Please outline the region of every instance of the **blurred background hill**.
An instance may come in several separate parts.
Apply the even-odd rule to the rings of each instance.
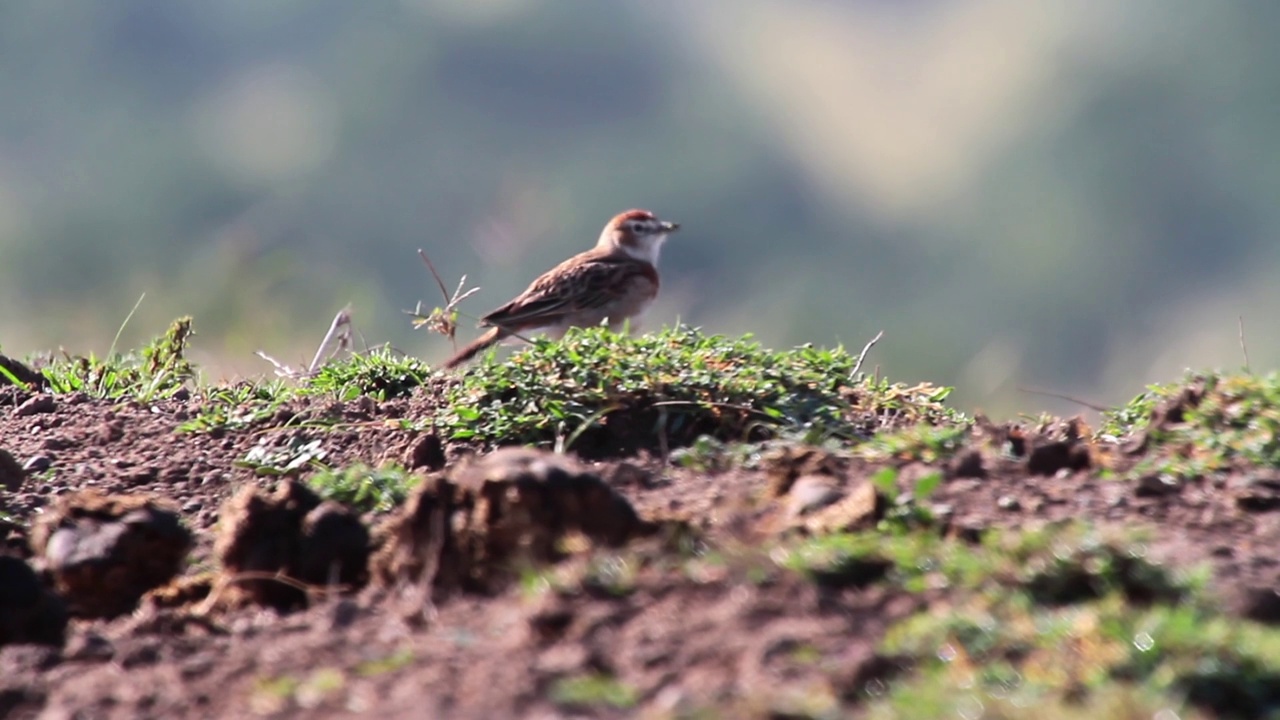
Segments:
[[[0,347],[14,355],[55,347],[102,353],[140,293],[148,296],[121,341],[133,347],[181,313],[195,315],[201,361],[215,376],[268,373],[255,348],[294,362],[307,359],[334,313],[349,302],[363,336],[439,361],[449,350],[443,338],[413,331],[401,310],[439,297],[415,250],[425,248],[450,285],[463,273],[483,289],[463,309],[479,316],[559,260],[590,245],[609,215],[645,206],[686,225],[664,254],[666,284],[649,326],[682,320],[719,333],[753,332],[767,345],[862,343],[884,329],[872,359],[891,379],[956,384],[958,406],[996,413],[1080,408],[1018,391],[1031,386],[1113,403],[1191,367],[1241,365],[1236,316],[1244,315],[1253,369],[1274,368],[1280,344],[1270,324],[1280,305],[1280,44],[1280,4],[1086,0],[594,0],[121,0],[100,3],[53,0],[0,5]]]

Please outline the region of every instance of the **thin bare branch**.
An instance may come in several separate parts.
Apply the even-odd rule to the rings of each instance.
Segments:
[[[441,277],[423,249],[419,248],[417,252],[428,268],[437,283],[442,295],[443,299],[447,305],[450,299],[447,291]],[[465,275],[463,279],[465,280]]]

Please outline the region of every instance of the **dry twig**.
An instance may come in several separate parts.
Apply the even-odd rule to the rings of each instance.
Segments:
[[[324,360],[331,359],[343,350],[350,350],[353,326],[351,320],[352,314],[351,307],[347,306],[336,314],[326,334],[318,347],[311,363],[305,371],[280,362],[260,349],[254,354],[273,365],[277,376],[296,379],[313,375]],[[334,341],[336,337],[337,342],[332,352],[325,356],[324,352]]]
[[[1244,323],[1242,314],[1238,318],[1239,340],[1240,346],[1243,354],[1244,362],[1244,369],[1246,373],[1250,373],[1250,364],[1245,337]]]
[[[441,277],[424,251],[419,249],[418,254],[429,269],[439,288],[445,303],[445,307],[437,307],[425,314],[420,300],[413,311],[403,311],[415,318],[412,322],[415,329],[425,327],[432,332],[444,335],[448,338],[456,351],[456,336],[458,312],[456,308],[464,300],[480,290],[479,286],[465,290],[466,276],[462,275],[457,288],[451,297],[448,293]]]
[[[867,355],[871,349],[883,336],[884,332],[880,331],[865,345],[860,354],[853,369],[850,374],[850,380],[856,378],[862,366]]]

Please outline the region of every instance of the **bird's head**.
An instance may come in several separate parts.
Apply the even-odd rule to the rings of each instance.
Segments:
[[[636,259],[646,261],[656,266],[662,245],[671,233],[679,229],[680,224],[658,219],[653,213],[643,210],[630,210],[616,216],[607,224],[602,232],[598,245],[611,250],[619,250]]]

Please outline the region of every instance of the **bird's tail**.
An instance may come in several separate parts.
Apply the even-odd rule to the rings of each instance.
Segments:
[[[443,364],[443,368],[452,369],[470,360],[480,353],[506,338],[510,334],[497,326],[488,330],[466,346]]]

